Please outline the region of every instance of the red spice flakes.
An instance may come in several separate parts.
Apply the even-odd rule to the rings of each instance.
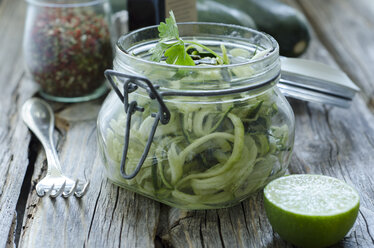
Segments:
[[[104,84],[104,78],[103,74],[104,70],[112,67],[113,53],[109,29],[109,25],[104,15],[95,13],[94,11],[85,7],[76,7],[74,8],[46,8],[36,16],[34,25],[32,25],[30,34],[26,34],[25,45],[25,53],[26,63],[31,74],[34,80],[39,83],[43,92],[51,96],[64,97],[76,97],[88,95]]]

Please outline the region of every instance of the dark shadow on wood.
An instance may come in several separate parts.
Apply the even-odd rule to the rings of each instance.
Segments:
[[[38,153],[40,150],[40,144],[36,137],[33,134],[29,145],[28,160],[29,162],[27,166],[27,169],[24,180],[22,185],[20,194],[17,203],[16,207],[17,217],[17,223],[15,235],[15,246],[18,247],[20,236],[22,229],[23,221],[27,203],[27,201],[30,191],[36,186],[32,184],[32,177],[34,170],[34,166]],[[32,218],[32,215],[26,217],[28,218]]]

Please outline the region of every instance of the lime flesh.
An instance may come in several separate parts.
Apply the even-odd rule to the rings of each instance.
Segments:
[[[344,182],[335,178],[319,175],[292,175],[279,178],[269,183],[264,190],[264,204],[267,216],[273,228],[282,238],[299,247],[326,247],[336,243],[343,238],[352,227],[357,217],[359,206],[359,196],[356,190]]]

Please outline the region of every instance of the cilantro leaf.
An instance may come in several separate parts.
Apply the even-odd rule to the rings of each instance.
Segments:
[[[176,22],[175,17],[172,11],[170,11],[170,17],[166,19],[165,23],[162,21],[158,27],[159,35],[160,39],[158,44],[154,48],[150,49],[150,53],[152,53],[150,60],[154,61],[159,62],[163,56],[167,57],[166,63],[171,64],[181,65],[194,66],[195,64],[193,60],[185,50],[185,45],[182,39],[180,39],[179,34],[178,28]],[[165,43],[171,40],[178,40],[173,43]]]
[[[166,50],[174,44],[176,43],[166,44],[168,43],[159,42],[156,46],[150,49],[149,52],[152,53],[152,54],[150,58],[151,61],[159,62],[164,54],[165,50]]]
[[[180,41],[178,42],[166,50],[164,55],[167,57],[166,62],[166,63],[171,64],[181,65],[190,66],[195,66],[195,62],[193,60],[187,53],[185,50],[185,46],[183,41]]]
[[[172,11],[170,11],[170,17],[165,19],[165,23],[162,21],[158,27],[159,35],[159,40],[158,44],[149,51],[152,54],[150,58],[151,60],[156,62],[160,62],[163,56],[167,57],[166,59],[166,63],[170,64],[190,66],[196,66],[195,62],[187,52],[184,41],[179,37],[179,32],[175,17]],[[193,41],[187,41],[187,43],[198,46],[202,48],[207,51],[215,57],[219,64],[229,64],[229,59],[227,55],[226,49],[222,44],[221,48],[223,55],[223,57],[220,56],[215,52],[211,49],[197,42]]]
[[[178,39],[179,41],[179,33],[175,17],[172,11],[170,11],[170,17],[165,19],[166,23],[162,22],[160,24],[158,27],[159,35],[161,41],[166,41],[174,39]]]

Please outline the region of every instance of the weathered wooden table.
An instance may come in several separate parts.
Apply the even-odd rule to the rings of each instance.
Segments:
[[[68,175],[90,179],[91,185],[88,194],[82,199],[60,197],[54,200],[36,197],[35,185],[46,174],[46,161],[44,152],[38,141],[32,136],[20,118],[19,111],[24,101],[36,93],[36,87],[28,78],[24,71],[21,46],[26,4],[20,0],[0,0],[0,247],[155,247],[291,247],[272,231],[265,215],[260,194],[232,208],[206,211],[183,211],[163,205],[110,184],[104,176],[104,169],[98,155],[96,140],[96,117],[103,99],[92,102],[79,104],[53,104],[57,118],[56,138],[63,168]],[[288,2],[305,12],[314,30],[313,41],[305,57],[324,62],[343,69],[363,90],[357,95],[350,109],[343,109],[291,100],[296,117],[296,136],[294,153],[288,173],[313,173],[329,175],[342,179],[358,189],[361,197],[361,206],[357,221],[351,232],[335,247],[374,247],[374,116],[373,112],[374,80],[374,2],[370,0],[289,0]]]

